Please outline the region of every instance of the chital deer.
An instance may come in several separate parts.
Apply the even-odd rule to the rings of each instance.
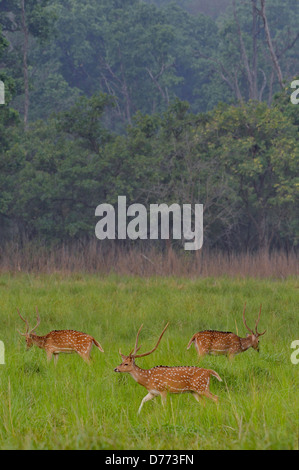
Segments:
[[[88,364],[90,361],[90,353],[93,343],[102,353],[104,351],[99,343],[90,335],[74,330],[54,330],[43,336],[39,336],[32,332],[40,325],[40,316],[36,307],[37,319],[37,323],[35,327],[30,330],[28,321],[22,317],[18,308],[17,310],[20,317],[26,324],[26,332],[22,333],[18,331],[21,335],[26,337],[27,349],[35,345],[46,351],[48,361],[50,361],[54,354],[54,363],[57,363],[59,353],[70,353],[77,352]]]
[[[175,367],[163,366],[157,366],[150,369],[142,369],[135,364],[135,359],[146,356],[154,352],[157,348],[165,331],[168,326],[168,323],[163,330],[158,340],[156,345],[151,351],[141,354],[136,354],[139,350],[138,343],[139,334],[143,325],[139,329],[136,339],[135,346],[127,357],[119,351],[123,362],[113,370],[116,372],[127,372],[132,376],[135,381],[146,388],[148,393],[143,399],[138,410],[138,415],[144,403],[152,399],[156,396],[160,395],[164,405],[168,393],[180,393],[191,392],[198,402],[203,395],[217,402],[219,398],[209,391],[210,376],[212,375],[220,381],[223,381],[218,374],[212,370],[189,366],[179,366]]]
[[[246,323],[245,316],[246,302],[245,304],[243,314],[243,320],[245,327],[249,330],[250,334],[247,334],[245,338],[240,337],[232,332],[227,332],[211,330],[206,330],[195,334],[190,340],[187,349],[189,349],[193,342],[200,358],[208,354],[218,355],[217,354],[227,355],[231,359],[236,355],[245,351],[251,347],[259,352],[259,337],[265,334],[266,330],[262,333],[258,333],[257,327],[260,319],[262,305],[260,309],[257,321],[255,327],[255,332],[248,327]]]

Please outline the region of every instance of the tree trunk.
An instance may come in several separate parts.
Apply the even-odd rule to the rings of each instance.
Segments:
[[[29,108],[29,88],[28,67],[28,63],[27,59],[28,53],[28,46],[29,34],[27,25],[26,21],[25,4],[25,0],[21,0],[22,20],[22,28],[24,37],[23,54],[23,64],[24,86],[24,96],[25,94],[24,103],[24,123],[25,131],[27,128]]]
[[[257,11],[256,6],[257,0],[252,0],[252,90],[253,98],[254,100],[258,100],[258,94],[257,73]]]
[[[260,0],[261,2],[261,8],[260,13],[262,17],[264,24],[267,42],[270,52],[272,60],[278,79],[281,89],[283,89],[283,78],[281,70],[279,64],[277,56],[274,49],[272,41],[268,23],[265,8],[266,10],[266,0]]]

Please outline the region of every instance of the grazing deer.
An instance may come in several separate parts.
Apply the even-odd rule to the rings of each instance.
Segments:
[[[90,353],[93,343],[102,353],[104,351],[99,343],[90,335],[74,330],[54,330],[43,336],[39,336],[32,332],[40,325],[40,316],[36,307],[37,319],[37,323],[35,327],[30,330],[28,321],[22,317],[18,308],[17,310],[20,317],[26,324],[26,332],[22,333],[18,331],[21,335],[26,337],[26,343],[28,349],[34,345],[46,351],[48,361],[50,361],[54,353],[54,363],[57,363],[59,353],[70,353],[77,352],[88,364],[90,361]]]
[[[223,381],[218,374],[212,370],[189,366],[179,366],[175,367],[163,366],[157,366],[150,369],[142,369],[135,364],[135,359],[146,356],[154,352],[157,348],[168,325],[167,323],[158,340],[156,345],[151,351],[141,354],[136,354],[140,348],[138,345],[138,338],[143,325],[141,325],[136,338],[135,346],[127,357],[119,351],[123,362],[113,370],[116,372],[128,372],[134,379],[138,383],[146,388],[148,393],[143,399],[138,410],[138,415],[144,403],[152,399],[156,396],[161,395],[162,405],[166,402],[167,393],[180,393],[191,392],[198,402],[203,395],[217,402],[219,398],[209,391],[210,376],[212,375],[220,381]]]
[[[232,360],[234,356],[247,350],[251,347],[259,353],[259,337],[265,334],[266,330],[262,333],[258,333],[257,327],[260,319],[262,305],[260,308],[259,315],[255,327],[255,332],[248,327],[246,323],[245,316],[246,302],[245,304],[243,314],[243,320],[245,327],[249,330],[250,334],[247,334],[245,339],[231,332],[208,330],[196,333],[190,340],[187,349],[189,349],[193,342],[200,358],[208,354],[219,354],[226,355]]]

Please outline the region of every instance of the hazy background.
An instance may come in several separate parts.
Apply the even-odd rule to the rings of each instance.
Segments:
[[[298,43],[299,3],[291,0],[187,1],[90,0],[85,2],[74,0],[1,0],[0,5],[0,76],[6,87],[6,105],[0,107],[0,229],[2,260],[11,260],[11,252],[25,255],[24,246],[31,245],[31,259],[37,248],[57,251],[72,246],[73,254],[83,249],[102,250],[111,257],[116,249],[126,253],[136,247],[146,256],[146,251],[183,253],[183,240],[167,243],[162,241],[95,243],[94,228],[97,221],[93,213],[97,205],[104,202],[116,204],[118,195],[126,195],[128,203],[204,203],[204,245],[202,253],[245,254],[281,252],[288,259],[297,252],[299,228],[298,215],[298,107],[290,103],[291,83],[299,74]]]

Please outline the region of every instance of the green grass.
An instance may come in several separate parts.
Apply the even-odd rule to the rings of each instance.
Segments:
[[[155,278],[147,279],[111,276],[107,277],[76,275],[65,277],[60,274],[48,275],[0,275],[0,338],[5,344],[5,365],[0,365],[0,449],[252,449],[298,449],[298,378],[299,366],[291,363],[291,342],[299,338],[299,317],[298,313],[299,287],[297,279],[271,280],[212,278],[193,280],[173,278]],[[216,370],[224,380],[220,383],[212,377],[210,390],[219,396],[219,405],[205,399],[205,406],[195,401],[191,394],[169,395],[164,409],[159,397],[145,404],[139,417],[136,412],[147,391],[126,374],[116,374],[113,370],[120,362],[119,347],[125,355],[132,349],[140,323],[145,324],[139,339],[143,351],[152,349],[167,320],[171,323],[155,353],[137,361],[139,366],[149,368],[155,365],[198,365]],[[37,304],[42,321],[36,333],[45,334],[53,329],[77,329],[93,335],[103,346],[105,353],[92,349],[92,363],[89,367],[78,355],[60,355],[57,366],[53,362],[47,364],[45,352],[35,347],[26,352],[24,339],[15,330],[25,328],[17,313],[17,307],[35,324],[35,308]],[[247,301],[247,323],[253,326],[259,310],[259,304],[263,303],[260,330],[267,328],[267,333],[261,339],[261,350],[258,355],[252,348],[230,362],[224,357],[206,356],[199,364],[194,346],[187,352],[186,347],[191,336],[201,329],[238,330],[241,336],[247,334],[242,322],[242,309]]]

